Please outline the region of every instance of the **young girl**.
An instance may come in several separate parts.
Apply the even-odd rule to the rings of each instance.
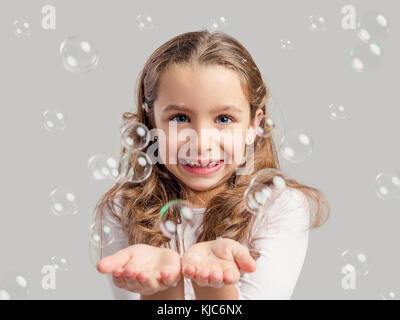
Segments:
[[[104,248],[97,269],[108,276],[115,298],[123,299],[290,299],[305,259],[308,242],[308,230],[320,226],[325,222],[322,205],[329,210],[326,199],[321,192],[285,177],[279,170],[279,164],[273,140],[256,134],[258,129],[267,130],[270,124],[262,116],[268,114],[268,91],[250,54],[236,39],[222,32],[203,31],[184,33],[165,43],[152,54],[141,72],[137,95],[137,111],[123,113],[124,125],[129,125],[133,120],[164,133],[165,137],[149,144],[142,152],[146,152],[154,143],[158,144],[162,163],[154,163],[150,177],[139,183],[118,183],[105,194],[96,206],[97,216],[112,228],[115,238],[112,244]],[[269,186],[276,175],[282,177],[286,183],[272,203],[257,214],[250,212],[244,202],[244,194],[257,172],[268,172],[262,178],[262,183]],[[177,216],[170,218],[177,222],[177,236],[174,242],[160,230],[160,211],[165,204],[174,199],[186,200],[193,209],[193,217],[189,222]],[[185,141],[175,141],[170,125],[179,132],[192,129],[200,137],[195,144],[196,158],[182,151]],[[240,132],[244,135],[232,135],[232,144],[216,141],[214,134],[201,134],[202,130],[209,132]],[[236,174],[251,156],[254,164],[248,174]],[[196,163],[206,164],[212,161],[213,168],[196,168]],[[241,154],[239,161],[227,161],[234,154]],[[317,205],[313,216],[309,199]],[[123,147],[121,157],[130,151]]]

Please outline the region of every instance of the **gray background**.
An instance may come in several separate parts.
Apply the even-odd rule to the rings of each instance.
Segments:
[[[307,257],[292,299],[377,299],[379,292],[391,290],[400,295],[400,261],[398,251],[400,220],[399,201],[383,201],[376,196],[374,188],[375,177],[379,172],[399,168],[398,128],[399,110],[398,99],[399,43],[399,1],[100,1],[15,1],[0,1],[0,49],[1,160],[0,276],[15,270],[29,279],[32,299],[107,299],[112,297],[106,278],[96,272],[89,261],[87,245],[94,202],[113,184],[90,181],[87,160],[96,153],[114,154],[119,151],[118,130],[122,112],[131,110],[135,102],[134,87],[139,72],[148,56],[164,42],[179,34],[206,26],[211,17],[225,16],[229,24],[227,31],[244,44],[253,56],[285,116],[287,129],[307,129],[314,139],[314,151],[310,158],[295,166],[282,160],[283,166],[302,182],[320,189],[328,196],[332,210],[330,221],[322,228],[311,232]],[[341,7],[347,4],[355,5],[358,19],[369,10],[378,10],[387,16],[391,24],[391,30],[383,45],[384,55],[380,69],[371,73],[357,73],[349,67],[349,52],[359,41],[355,33],[341,28]],[[74,34],[92,41],[99,51],[100,62],[98,68],[86,74],[75,76],[63,69],[59,52],[60,43],[67,37]],[[358,248],[367,255],[370,273],[365,279],[357,280],[357,290],[342,290],[341,285],[341,254],[344,250]],[[76,216],[58,217],[50,212],[47,195],[58,185],[69,185],[80,198],[80,211]],[[67,258],[69,268],[68,272],[57,272],[57,290],[41,289],[41,269],[54,254]],[[59,135],[44,130],[42,116],[47,108],[60,108],[68,118],[67,128]],[[46,31],[41,28],[41,7],[50,3],[56,7],[56,31]],[[307,16],[320,13],[327,20],[327,30],[321,33],[309,32]],[[32,36],[18,39],[13,32],[13,21],[24,18],[31,23]],[[328,119],[328,106],[332,103],[344,104],[348,118],[342,122]],[[155,28],[151,32],[136,29],[136,15],[146,13],[153,18]],[[281,51],[279,40],[283,38],[292,40],[294,49],[290,52]]]

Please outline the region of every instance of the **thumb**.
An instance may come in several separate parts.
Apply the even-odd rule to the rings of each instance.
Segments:
[[[239,268],[240,269],[246,272],[254,272],[256,268],[256,263],[254,259],[251,256],[249,252],[248,248],[239,243],[237,243],[232,252],[235,261]]]

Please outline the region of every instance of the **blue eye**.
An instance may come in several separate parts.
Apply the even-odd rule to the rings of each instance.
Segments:
[[[182,121],[182,118],[188,118],[186,116],[181,114],[178,114],[176,115],[169,120],[172,121],[176,118],[180,118]],[[177,122],[179,122],[178,120]]]
[[[223,118],[230,120],[232,122],[233,121],[232,118],[231,118],[227,116],[223,115],[219,117],[220,119]],[[223,124],[228,124],[231,122],[223,122]]]

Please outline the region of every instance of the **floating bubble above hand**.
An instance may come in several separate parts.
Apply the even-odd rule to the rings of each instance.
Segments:
[[[325,18],[318,14],[314,15],[310,15],[308,18],[309,25],[309,29],[312,31],[325,31],[326,29],[326,23]]]
[[[379,67],[383,53],[381,47],[376,43],[370,43],[366,44],[361,42],[355,49],[350,51],[350,55],[351,65],[352,69],[358,72],[371,71],[375,70]]]
[[[150,157],[145,153],[141,151],[132,151],[134,152],[129,152],[123,155],[121,162],[121,169],[118,177],[116,181],[119,183],[130,182],[135,183],[139,183],[144,181],[150,177],[152,171],[153,163]]]
[[[28,22],[24,20],[18,20],[14,21],[14,34],[18,37],[27,37],[31,35],[31,30],[29,22]]]
[[[62,112],[58,110],[54,109],[52,110],[46,110],[43,115],[43,124],[46,130],[53,132],[60,132],[64,130],[66,126],[67,119],[63,112]]]
[[[115,236],[113,230],[107,222],[106,222],[102,219],[100,219],[92,224],[90,227],[90,241],[92,245],[99,248],[103,248],[108,246],[113,243]]]
[[[101,154],[96,154],[91,157],[88,161],[88,167],[92,178],[97,181],[102,180],[110,179],[114,180],[118,178],[119,174],[118,167],[118,162],[116,158],[112,156],[109,156]]]
[[[264,212],[268,207],[274,203],[277,198],[283,191],[286,187],[286,183],[282,173],[278,170],[271,168],[267,168],[259,171],[254,175],[244,193],[243,198],[245,206],[247,210],[254,214],[258,214]]]
[[[313,150],[313,142],[311,137],[305,132],[301,130],[294,130],[285,135],[282,141],[281,153],[284,158],[289,161],[293,163],[299,163],[303,161],[310,156]]]
[[[66,187],[58,187],[51,192],[49,196],[49,202],[52,213],[58,216],[67,216],[74,215],[78,213],[78,208],[79,200],[77,196],[70,189]]]
[[[150,30],[154,29],[154,26],[152,17],[147,15],[147,14],[142,13],[144,14],[139,14],[136,19],[137,21],[137,26],[138,30]]]
[[[60,48],[60,52],[64,68],[68,71],[73,73],[80,74],[85,73],[97,67],[99,60],[97,50],[91,42],[79,38],[74,36],[70,36],[61,43]]]
[[[329,106],[329,118],[333,120],[341,120],[346,119],[346,115],[344,106],[336,104],[332,104],[330,105]]]
[[[163,234],[167,237],[171,239],[175,239],[177,235],[177,223],[174,221],[182,221],[183,219],[191,222],[193,218],[193,212],[191,207],[189,203],[183,200],[177,199],[178,200],[173,200],[164,205],[160,211],[160,229]]]
[[[13,272],[5,275],[0,283],[0,300],[24,300],[28,299],[29,291],[29,284],[26,277],[18,273]]]
[[[68,269],[67,260],[65,258],[58,256],[53,256],[52,258],[51,256],[51,261],[56,270],[68,271]]]
[[[390,25],[388,20],[384,14],[377,12],[369,12],[361,18],[361,20],[357,27],[357,34],[361,40],[367,43],[376,41],[380,41],[386,38],[388,34],[390,29]]]
[[[400,199],[400,171],[398,172],[383,172],[377,175],[375,183],[375,187],[378,197],[383,200],[396,199]]]
[[[137,121],[133,121],[121,128],[121,143],[127,150],[132,151],[142,150],[144,148],[148,146],[150,139],[150,133],[146,125]]]

